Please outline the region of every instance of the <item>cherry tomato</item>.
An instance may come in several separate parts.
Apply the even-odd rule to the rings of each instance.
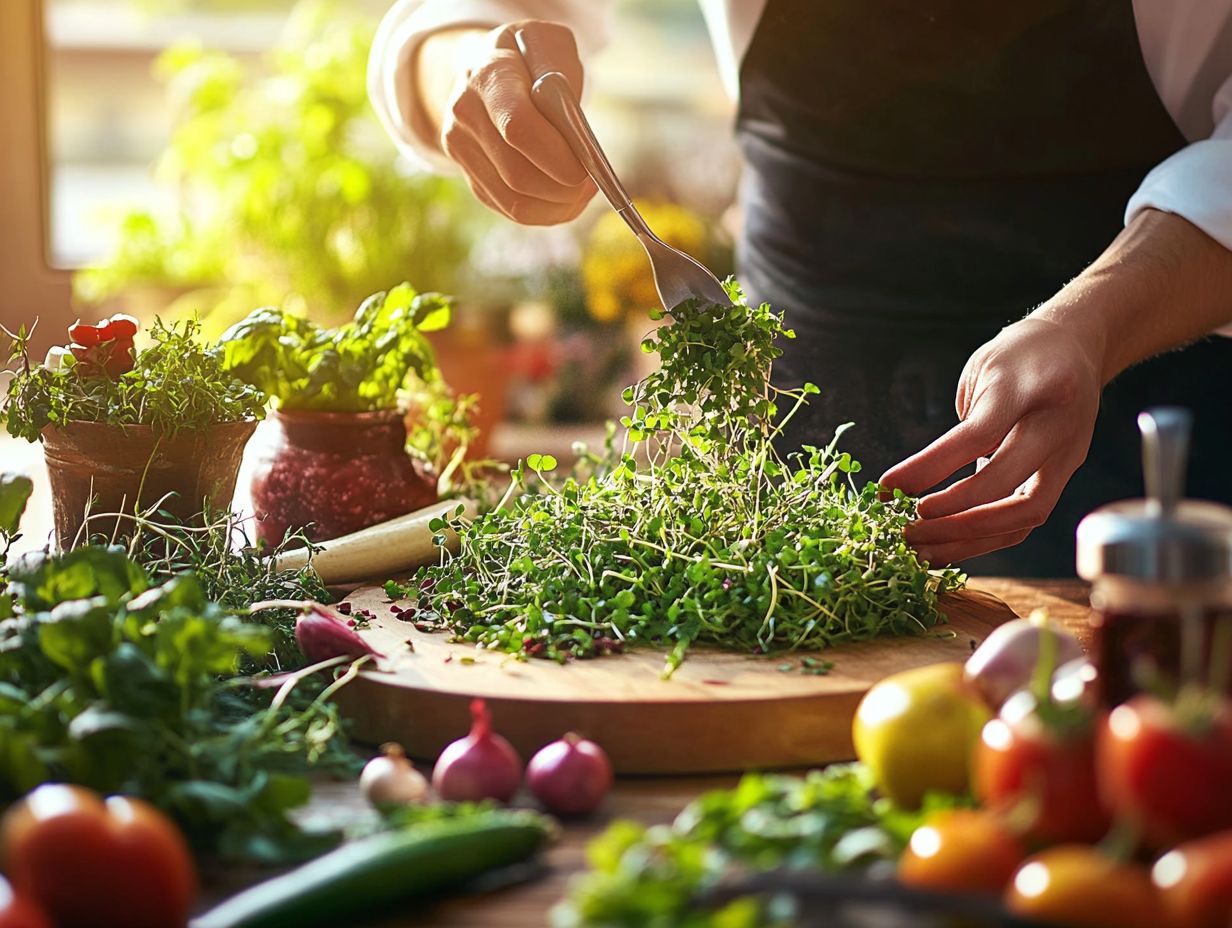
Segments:
[[[1026,854],[1018,841],[991,813],[970,810],[953,810],[936,814],[914,832],[898,864],[898,880],[907,885],[939,891],[987,893],[998,895],[1003,892]]]
[[[1107,833],[1111,820],[1100,798],[1095,769],[1095,746],[1093,729],[1054,733],[1033,713],[1011,721],[996,718],[985,725],[973,759],[973,790],[981,803],[1021,820],[1021,832],[1026,841],[1043,843],[1094,842]]]
[[[7,881],[0,877],[0,928],[52,928],[52,924],[45,913],[37,906],[25,899],[16,895]]]
[[[1164,920],[1162,903],[1147,871],[1142,867],[1118,862],[1085,845],[1062,845],[1043,852],[1025,861],[1015,874],[1005,897],[1006,907],[1014,914],[1030,919],[1078,928],[1161,928],[1170,924]]]
[[[1167,915],[1169,928],[1227,928],[1232,921],[1232,830],[1193,841],[1171,850],[1157,861],[1152,870],[1152,880],[1159,890]]]
[[[68,328],[68,333],[72,342],[84,348],[94,347],[99,341],[99,332],[98,327],[83,323],[79,320]]]
[[[1104,797],[1117,814],[1139,827],[1144,842],[1151,847],[1164,848],[1185,840],[1232,828],[1232,705],[1222,699],[1199,718],[1186,720],[1174,709],[1154,697],[1139,696],[1111,711],[1099,735],[1098,761],[1100,782]]]
[[[180,832],[165,815],[140,800],[116,796],[104,801],[96,794],[76,786],[53,784],[39,787],[6,813],[0,831],[6,870],[18,893],[43,905],[58,928],[183,928],[197,888],[191,856]]]

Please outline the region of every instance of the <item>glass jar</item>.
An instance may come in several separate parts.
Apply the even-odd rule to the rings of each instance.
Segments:
[[[250,491],[256,516],[258,540],[270,546],[280,543],[288,531],[303,531],[312,542],[328,540],[409,513],[437,501],[436,479],[406,451],[407,427],[397,410],[355,413],[278,410],[271,414],[270,439],[257,450]]]
[[[1187,411],[1159,408],[1140,415],[1147,499],[1115,502],[1087,516],[1077,528],[1077,563],[1079,575],[1091,582],[1093,658],[1099,672],[1098,690],[1101,703],[1110,707],[1145,689],[1166,691],[1185,682],[1227,687],[1232,668],[1212,665],[1212,654],[1223,664],[1232,641],[1232,509],[1216,503],[1181,499],[1190,422]]]

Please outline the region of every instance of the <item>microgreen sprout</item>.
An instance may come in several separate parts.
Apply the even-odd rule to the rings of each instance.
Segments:
[[[451,626],[457,639],[523,657],[544,657],[563,662],[643,643],[667,649],[665,676],[676,669],[694,642],[759,653],[822,647],[884,635],[920,633],[942,620],[936,598],[963,581],[955,570],[930,572],[905,543],[902,530],[914,515],[914,502],[899,492],[886,494],[875,484],[857,485],[860,464],[836,447],[844,425],[826,447],[807,446],[784,457],[775,446],[784,425],[818,388],[810,384],[788,391],[771,386],[769,375],[778,339],[795,337],[768,305],[748,306],[737,284],[729,281],[730,307],[688,301],[670,312],[670,322],[647,336],[643,347],[659,355],[660,367],[623,394],[631,410],[610,433],[605,454],[584,454],[572,476],[548,480],[557,463],[550,455],[533,455],[511,472],[512,485],[499,506],[472,521],[457,516],[448,521],[460,539],[460,551],[402,586],[388,589]],[[826,673],[819,662],[809,672]]]

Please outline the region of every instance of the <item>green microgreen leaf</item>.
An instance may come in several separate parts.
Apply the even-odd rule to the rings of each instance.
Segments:
[[[844,425],[825,448],[807,447],[785,455],[778,446],[783,425],[817,389],[778,390],[768,376],[785,328],[767,304],[749,306],[735,283],[729,281],[730,307],[686,301],[647,340],[661,360],[658,368],[623,394],[630,410],[610,429],[603,453],[586,452],[571,474],[550,481],[546,477],[558,464],[551,455],[534,454],[513,471],[504,503],[471,521],[456,513],[449,522],[460,541],[460,549],[398,591],[451,627],[458,639],[521,657],[540,657],[562,662],[642,645],[663,648],[669,675],[696,643],[760,653],[798,649],[815,650],[881,635],[918,634],[943,620],[936,598],[963,582],[957,571],[929,572],[903,540],[903,530],[914,516],[914,502],[899,492],[886,501],[876,483],[856,484],[860,464],[837,447]],[[831,666],[816,660],[800,667],[805,674],[823,675]]]

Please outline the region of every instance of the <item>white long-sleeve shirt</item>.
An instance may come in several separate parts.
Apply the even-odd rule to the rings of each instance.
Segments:
[[[1180,215],[1232,250],[1232,0],[1132,0],[1144,62],[1160,98],[1189,143],[1150,171],[1126,206],[1126,222],[1142,209],[1152,208]],[[410,62],[416,49],[426,36],[445,27],[468,25],[491,27],[527,18],[561,22],[573,28],[583,58],[603,46],[610,4],[601,0],[398,0],[380,24],[369,62],[369,92],[377,113],[401,149],[415,161],[440,171],[449,167],[434,145],[414,128],[424,123],[417,115]],[[723,82],[734,99],[739,93],[738,70],[765,7],[765,0],[699,0],[716,49]]]

